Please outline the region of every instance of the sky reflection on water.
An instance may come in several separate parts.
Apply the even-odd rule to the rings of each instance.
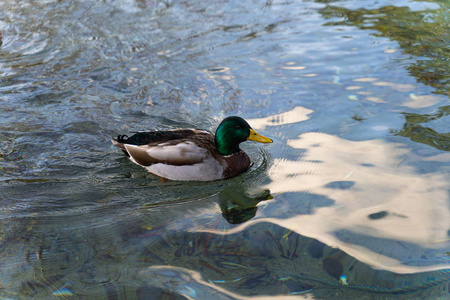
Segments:
[[[450,262],[444,258],[449,247],[448,230],[450,223],[450,212],[442,209],[448,202],[448,174],[421,174],[412,166],[407,164],[413,159],[411,151],[401,144],[385,142],[381,140],[357,141],[350,141],[322,133],[304,133],[296,139],[287,141],[287,145],[295,149],[306,150],[297,160],[275,159],[267,174],[272,182],[264,186],[275,195],[286,193],[305,192],[323,196],[331,200],[332,206],[313,208],[311,214],[305,215],[296,213],[296,201],[283,202],[274,200],[263,204],[276,207],[273,215],[267,206],[258,220],[247,222],[244,227],[250,226],[256,222],[270,222],[286,228],[304,236],[315,238],[328,245],[338,248],[378,269],[383,269],[398,273],[412,273],[450,268]],[[280,209],[289,212],[285,219],[275,219]],[[426,262],[420,257],[426,253],[427,257]],[[408,246],[402,246],[401,242],[406,242]],[[236,228],[232,232],[244,229]]]

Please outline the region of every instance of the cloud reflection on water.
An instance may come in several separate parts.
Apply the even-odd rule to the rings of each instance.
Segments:
[[[304,121],[309,119],[308,115],[312,113],[313,111],[309,109],[298,106],[289,111],[268,117],[255,119],[251,119],[251,124],[254,129],[263,129],[268,126],[274,126],[290,124],[299,122]]]
[[[272,201],[264,202],[257,217],[227,232],[228,234],[239,232],[250,226],[263,222],[276,224],[304,236],[314,238],[330,246],[339,248],[355,258],[376,268],[399,273],[415,273],[450,268],[450,262],[445,253],[450,246],[448,231],[450,227],[450,212],[448,208],[448,179],[445,174],[435,173],[421,173],[407,163],[412,152],[401,144],[389,143],[382,140],[351,141],[323,133],[310,133],[300,134],[297,139],[287,140],[287,146],[306,151],[295,160],[276,158],[268,171],[271,182],[265,186],[275,197]],[[330,199],[331,206],[313,207],[310,215],[300,211],[301,193],[314,194],[313,199]],[[263,120],[257,125],[263,127],[271,122],[283,118],[274,116]],[[280,210],[289,214],[285,219],[280,218]],[[254,120],[250,120],[250,124],[255,124]],[[284,197],[288,201],[280,201]],[[290,123],[279,121],[280,124]]]

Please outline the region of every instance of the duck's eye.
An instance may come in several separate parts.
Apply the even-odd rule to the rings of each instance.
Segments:
[[[244,128],[240,125],[236,125],[235,129],[236,128],[237,129],[241,129]]]

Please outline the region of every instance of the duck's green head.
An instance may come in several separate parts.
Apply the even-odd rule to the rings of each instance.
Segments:
[[[239,117],[235,116],[231,116],[224,119],[219,125],[216,131],[215,140],[216,146],[220,154],[225,156],[230,155],[236,152],[240,151],[239,144],[247,140],[251,140],[263,143],[273,143],[272,139],[263,136],[254,131],[247,122],[243,119]]]

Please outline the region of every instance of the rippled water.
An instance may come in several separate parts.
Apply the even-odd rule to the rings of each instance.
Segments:
[[[5,298],[158,299],[234,299],[287,297],[329,299],[450,299],[450,200],[449,71],[449,5],[444,1],[203,1],[5,1],[0,2],[0,95],[0,201],[0,296]],[[128,161],[110,142],[110,137],[139,130],[185,128],[204,128],[213,131],[222,118],[229,115],[242,115],[257,131],[274,139],[272,146],[249,143],[242,145],[254,163],[247,173],[229,180],[205,183],[163,182]]]

